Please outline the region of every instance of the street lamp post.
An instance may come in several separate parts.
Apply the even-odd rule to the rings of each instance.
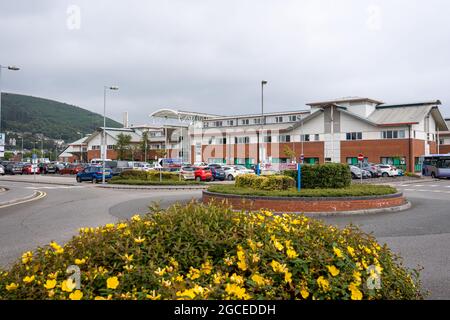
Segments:
[[[1,94],[1,75],[2,69],[7,69],[13,71],[17,71],[21,69],[15,66],[4,66],[0,65],[0,133],[2,133],[2,126],[1,107],[2,103]],[[4,145],[3,144],[3,142],[0,146],[3,150]],[[0,153],[4,151],[2,150],[1,150]],[[5,137],[2,138],[5,139]]]
[[[112,90],[119,90],[118,86],[104,86],[104,103],[103,122],[103,141],[102,166],[102,184],[105,184],[105,166],[107,149],[106,138],[106,93],[107,89]]]
[[[260,127],[260,131],[258,135],[258,147],[257,162],[259,167],[258,172],[260,172],[260,169],[261,163],[263,159],[262,148],[263,142],[264,142],[262,137],[263,135],[264,116],[264,87],[268,82],[264,80],[262,81],[261,82],[261,114]]]

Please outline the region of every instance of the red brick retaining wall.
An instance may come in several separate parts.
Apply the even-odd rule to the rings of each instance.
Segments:
[[[405,204],[406,200],[402,193],[380,196],[350,197],[340,198],[303,198],[297,197],[293,198],[281,197],[273,197],[239,196],[226,194],[214,193],[203,191],[203,196],[202,200],[205,204],[211,201],[225,201],[237,210],[253,210],[266,209],[277,212],[329,212],[350,211],[396,207]]]

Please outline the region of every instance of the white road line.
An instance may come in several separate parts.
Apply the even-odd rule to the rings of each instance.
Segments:
[[[414,187],[423,187],[425,185],[414,185]]]
[[[14,203],[1,206],[0,207],[0,208],[4,208],[8,207],[25,203],[38,200],[43,198],[47,195],[46,193],[41,191],[37,191],[38,195],[39,196],[30,199]]]

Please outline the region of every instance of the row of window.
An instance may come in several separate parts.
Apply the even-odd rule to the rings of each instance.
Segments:
[[[302,141],[308,142],[313,141],[319,141],[319,134],[309,135],[311,134],[300,135],[301,142]],[[208,144],[222,145],[227,143],[227,139],[223,137],[219,138],[211,137],[208,140]],[[243,137],[234,137],[234,144],[250,144],[250,137],[245,136]],[[279,135],[277,141],[277,142],[282,143],[292,142],[292,135]],[[270,143],[275,142],[274,136],[263,136],[263,143]]]
[[[223,121],[221,120],[208,122],[204,122],[203,126],[206,128],[211,127],[224,127],[224,123],[226,126],[243,125],[258,125],[263,123],[263,122],[262,118],[258,117],[260,118],[244,119],[235,119]],[[289,116],[276,116],[274,119],[274,123],[293,122],[295,122],[301,119],[301,117],[296,115],[291,115]]]

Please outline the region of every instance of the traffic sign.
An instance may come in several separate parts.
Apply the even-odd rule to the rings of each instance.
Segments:
[[[302,161],[304,161],[304,154],[301,154],[300,159]]]
[[[363,161],[364,159],[364,155],[360,153],[358,156],[358,161]]]

